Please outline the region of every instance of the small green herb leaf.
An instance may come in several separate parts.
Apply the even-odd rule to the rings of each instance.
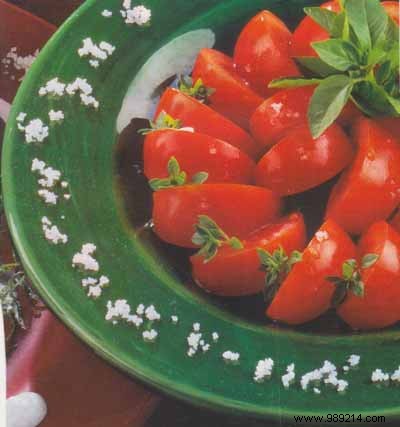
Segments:
[[[367,254],[362,258],[361,265],[362,269],[365,269],[370,267],[376,263],[379,258],[380,257],[376,254]]]
[[[181,120],[175,119],[164,111],[161,111],[155,121],[150,121],[150,128],[138,129],[138,133],[142,135],[146,135],[152,132],[157,130],[168,129],[181,129]]]
[[[176,158],[172,156],[169,160],[167,166],[168,177],[164,178],[155,178],[149,180],[149,184],[153,191],[156,191],[168,188],[185,185],[187,182],[187,176],[186,172],[182,171],[178,162]],[[195,184],[202,184],[207,180],[208,176],[208,172],[199,172],[193,176],[192,183]]]
[[[349,288],[349,289],[355,296],[360,297],[364,297],[364,283],[360,280],[350,283]]]
[[[228,245],[234,249],[237,250],[243,249],[243,243],[236,237],[229,237],[218,225],[218,224],[209,217],[205,215],[198,215],[198,222],[194,225],[195,231],[191,242],[197,246],[201,246],[200,250],[196,254],[204,257],[204,263],[211,261],[216,255],[220,247],[224,245]]]
[[[355,46],[346,41],[337,39],[329,39],[325,41],[312,43],[313,47],[321,59],[323,61],[330,66],[340,71],[346,71],[359,65],[360,59],[360,54]]]
[[[317,57],[296,57],[295,59],[300,65],[318,76],[325,77],[335,74],[337,74],[338,70],[330,66]]]
[[[308,120],[312,135],[315,138],[319,137],[337,118],[349,99],[353,87],[353,83],[351,78],[345,75],[337,75],[326,78],[315,90],[312,96],[308,112]]]
[[[190,76],[181,76],[179,84],[179,90],[184,93],[204,103],[208,103],[208,99],[215,91],[215,89],[209,88],[203,84],[203,80],[199,78],[194,83],[193,80]]]
[[[322,8],[318,7],[304,7],[304,12],[314,20],[319,25],[330,33],[331,33],[333,27],[334,27],[337,14],[327,9]]]
[[[271,254],[271,253],[262,248],[257,248],[257,251],[261,265],[260,269],[266,272],[264,294],[264,298],[267,303],[271,302],[275,296],[283,280],[289,273],[295,263],[300,262],[302,258],[302,254],[297,251],[293,251],[288,257],[281,245],[280,247]]]
[[[320,84],[319,83],[323,80],[319,79],[313,78],[308,79],[301,77],[292,77],[290,78],[284,78],[276,79],[270,82],[268,86],[270,88],[291,88],[308,86]]]
[[[337,285],[335,290],[332,296],[331,303],[331,307],[335,309],[339,307],[344,301],[347,295],[347,290],[346,286],[342,283],[338,284],[335,285]]]

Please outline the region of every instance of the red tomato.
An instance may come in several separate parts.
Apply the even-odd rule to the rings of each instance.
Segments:
[[[379,117],[375,119],[379,124],[387,130],[391,132],[393,136],[400,140],[400,118],[396,117]]]
[[[400,210],[399,207],[396,213],[393,217],[390,222],[390,225],[398,232],[400,232]]]
[[[315,88],[314,86],[303,87],[281,90],[266,100],[255,111],[251,118],[250,123],[251,134],[262,148],[269,147],[288,134],[294,128],[298,126],[307,124],[307,113],[310,101]],[[349,102],[343,110],[337,122],[346,126],[362,114],[353,103]]]
[[[173,156],[178,160],[181,170],[186,172],[189,179],[198,172],[202,171],[210,174],[206,183],[217,182],[252,183],[255,164],[248,156],[237,148],[221,140],[199,133],[175,130],[158,130],[147,135],[144,144],[144,173],[148,179],[168,177],[167,166],[169,159]]]
[[[305,246],[306,232],[302,214],[296,213],[282,219],[278,222],[261,228],[242,241],[244,248],[238,251],[228,246],[222,246],[215,257],[205,264],[204,257],[197,255],[192,256],[193,276],[197,284],[212,293],[225,296],[236,296],[256,294],[262,291],[265,285],[265,272],[261,271],[257,248],[262,248],[272,253],[281,246],[288,255],[295,250],[302,251]]]
[[[298,56],[317,56],[316,51],[312,48],[311,43],[325,40],[329,38],[328,32],[318,25],[313,19],[308,16],[306,16],[300,23],[293,34],[291,50],[291,55],[295,57]],[[384,1],[382,4],[389,16],[399,25],[399,4],[395,1]],[[338,1],[329,1],[320,6],[322,7],[335,12],[340,12],[340,7]]]
[[[183,247],[196,247],[191,240],[194,233],[194,226],[198,220],[198,215],[206,215],[210,217],[230,236],[247,237],[251,232],[276,219],[280,211],[280,199],[269,190],[252,186],[236,184],[202,184],[200,185],[190,185],[161,190],[153,193],[153,217],[155,233],[164,241]]]
[[[250,156],[254,158],[258,152],[258,147],[250,135],[237,125],[198,100],[175,89],[168,88],[164,93],[159,102],[155,116],[156,118],[163,110],[172,117],[180,120],[183,126],[194,128],[196,132],[203,133],[222,140],[240,149],[245,152]]]
[[[378,260],[370,267],[361,271],[361,277],[364,284],[364,297],[359,297],[349,291],[345,301],[338,307],[337,312],[341,318],[353,328],[364,330],[382,328],[396,323],[400,318],[400,236],[387,222],[382,221],[374,224],[363,235],[358,248],[360,259],[367,254],[375,254],[379,256]]]
[[[299,193],[317,186],[335,176],[349,164],[353,157],[353,149],[347,136],[338,125],[333,124],[319,137],[314,140],[311,135],[308,125],[304,125],[295,129],[270,149],[257,164],[255,176],[257,185],[266,187],[283,196]]]
[[[291,41],[292,35],[284,23],[276,16],[268,11],[264,10],[252,18],[239,35],[235,47],[233,59],[238,73],[249,82],[253,89],[263,96],[267,96],[275,91],[268,88],[268,84],[274,79],[286,76],[296,76],[300,75],[299,71],[289,54],[289,48]]]
[[[317,56],[316,51],[312,48],[311,43],[325,40],[329,38],[329,33],[315,22],[310,16],[306,16],[300,23],[292,35],[291,55],[295,57],[300,56]],[[337,1],[330,1],[321,5],[321,7],[336,12],[340,12],[340,7]]]
[[[387,131],[371,119],[363,119],[358,122],[355,131],[355,141],[358,147],[357,153],[353,162],[334,187],[328,202],[326,217],[334,220],[348,232],[354,234],[359,234],[368,228],[373,223],[380,220],[385,220],[394,210],[400,202],[400,143]]]
[[[347,234],[336,224],[329,219],[320,228],[303,253],[302,261],[296,263],[282,284],[271,304],[267,310],[267,314],[270,318],[290,324],[301,324],[314,319],[322,314],[330,307],[331,301],[335,288],[333,284],[326,280],[326,276],[340,276],[342,272],[342,265],[345,260],[356,257],[356,247]]]
[[[399,10],[399,2],[397,1],[386,1],[382,2],[382,5],[385,9],[388,15],[399,25],[400,21]]]
[[[249,121],[250,117],[254,111],[264,100],[250,88],[247,82],[238,75],[233,65],[232,59],[222,53],[212,49],[202,49],[199,54],[194,67],[192,75],[194,80],[201,78],[204,84],[209,87],[215,89],[215,92],[209,97],[210,107],[229,118],[243,128],[247,129],[249,125]]]

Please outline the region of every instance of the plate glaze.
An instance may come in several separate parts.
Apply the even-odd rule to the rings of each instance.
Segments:
[[[174,0],[172,8],[167,0],[146,0],[144,5],[153,11],[150,27],[127,26],[119,14],[122,0],[89,0],[70,17],[45,47],[27,75],[15,99],[6,130],[2,162],[3,188],[6,213],[16,247],[27,272],[46,302],[69,327],[101,356],[124,371],[172,395],[200,406],[259,417],[289,419],[294,415],[353,414],[399,416],[400,388],[378,388],[369,383],[371,372],[378,367],[390,372],[397,368],[400,333],[396,330],[362,335],[327,335],[274,328],[248,322],[220,308],[199,292],[194,292],[182,283],[182,276],[169,261],[154,239],[132,227],[132,217],[141,210],[139,193],[141,188],[132,188],[130,209],[126,208],[116,176],[116,120],[125,94],[133,78],[150,56],[169,41],[189,31],[208,28],[216,33],[216,48],[229,48],[244,23],[260,9],[270,9],[291,23],[298,22],[304,6],[319,2],[295,0],[191,0]],[[320,366],[326,358],[341,367],[350,354],[361,354],[360,368],[340,377],[349,380],[349,388],[344,395],[323,387],[321,395],[302,391],[298,384],[285,391],[280,379],[288,364],[295,362],[297,377]],[[155,304],[163,320],[154,326],[159,332],[159,338],[152,344],[142,341],[141,331],[121,323],[114,325],[104,319],[107,301],[125,298],[134,309],[139,303]],[[98,300],[90,300],[79,283],[84,275],[71,267],[72,256],[88,241],[97,245],[96,257],[100,264],[100,273],[108,276],[112,283]],[[78,76],[88,78],[100,103],[98,112],[80,105],[76,98],[51,99],[37,96],[38,88],[55,76],[68,83]],[[69,182],[70,201],[61,200],[55,207],[46,206],[37,195],[37,177],[29,171],[35,157],[62,171],[64,179]],[[50,136],[43,145],[27,145],[16,125],[16,117],[20,111],[28,112],[28,120],[38,117],[48,123],[47,113],[51,108],[64,110],[65,122],[50,126]],[[97,42],[104,40],[116,46],[116,51],[96,70],[75,53],[87,35]],[[199,322],[208,342],[213,331],[218,331],[220,338],[206,354],[188,358],[186,338],[195,322]],[[41,228],[41,218],[45,215],[69,236],[68,244],[54,246],[45,241]],[[252,380],[257,361],[271,356],[275,363],[273,377],[260,385]],[[223,363],[220,355],[227,349],[241,353],[240,364],[234,366]],[[114,17],[107,19],[101,16],[103,9],[112,9]],[[176,327],[168,320],[173,313],[181,319]]]

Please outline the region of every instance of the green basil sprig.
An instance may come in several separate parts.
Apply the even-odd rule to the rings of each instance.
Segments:
[[[399,63],[399,27],[388,15],[379,0],[340,0],[341,9],[339,13],[318,7],[306,7],[304,12],[329,33],[330,38],[324,41],[311,43],[318,57],[297,57],[296,61],[310,72],[311,77],[288,77],[272,81],[269,86],[273,88],[286,88],[313,85],[317,86],[311,99],[308,112],[308,120],[313,137],[317,138],[335,121],[348,101],[352,100],[362,112],[370,116],[400,116]]]

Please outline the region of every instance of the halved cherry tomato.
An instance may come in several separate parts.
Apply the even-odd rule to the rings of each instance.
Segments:
[[[196,247],[192,242],[192,237],[194,233],[194,225],[198,222],[198,215],[206,215],[212,218],[226,233],[240,238],[248,236],[251,232],[276,219],[280,211],[280,199],[268,189],[240,184],[202,184],[200,185],[188,185],[156,191],[153,195],[153,217],[155,233],[164,241],[183,247]]]
[[[387,130],[391,132],[393,136],[400,140],[400,118],[396,117],[379,117],[375,119],[379,124]]]
[[[250,156],[254,158],[258,152],[258,147],[250,135],[237,125],[195,98],[187,95],[173,88],[168,88],[162,96],[159,102],[155,116],[156,118],[163,111],[176,119],[180,119],[182,126],[189,127],[193,127],[195,131],[220,139],[242,150]]]
[[[249,82],[253,89],[263,96],[267,96],[277,90],[268,89],[268,84],[274,79],[287,76],[297,76],[301,74],[290,56],[289,51],[292,35],[284,23],[276,16],[268,11],[264,10],[253,17],[243,29],[238,38],[235,47],[233,59],[238,73]]]
[[[400,143],[387,131],[371,119],[361,119],[355,129],[355,141],[358,148],[354,161],[341,177],[333,189],[328,202],[326,217],[334,220],[348,232],[354,234],[360,234],[376,221],[385,220],[394,210],[400,202]]]
[[[312,48],[311,43],[325,40],[329,38],[329,33],[315,22],[315,21],[307,15],[300,23],[293,34],[291,50],[291,54],[293,57],[300,56],[317,56],[316,51]],[[382,4],[389,16],[399,25],[399,6],[398,2],[392,1],[384,1]],[[321,5],[322,8],[325,8],[334,12],[340,12],[340,6],[338,1],[330,1]]]
[[[331,301],[335,288],[333,284],[326,280],[327,276],[341,276],[343,262],[356,256],[356,248],[349,236],[333,221],[329,220],[324,223],[303,252],[302,260],[294,265],[291,271],[285,279],[268,309],[267,314],[270,318],[294,325],[304,323],[314,319],[321,315],[330,307]]]
[[[360,258],[367,254],[376,254],[379,258],[372,266],[361,271],[361,279],[364,285],[364,297],[358,296],[349,291],[344,302],[338,307],[337,312],[340,317],[353,328],[364,330],[382,328],[390,325],[400,320],[400,235],[387,223],[383,221],[374,224],[367,230],[360,241],[358,251]]]
[[[317,186],[335,176],[349,164],[353,157],[353,149],[347,136],[338,125],[333,124],[319,137],[314,140],[307,124],[293,130],[269,150],[257,164],[255,176],[257,185],[266,187],[283,196],[299,193]]]
[[[282,219],[277,223],[268,225],[256,231],[242,241],[244,248],[239,250],[226,246],[222,246],[215,257],[205,264],[204,259],[201,255],[195,255],[190,258],[192,263],[194,280],[202,287],[213,294],[227,296],[236,296],[256,294],[262,291],[265,286],[265,272],[261,271],[257,248],[261,248],[271,253],[281,246],[288,255],[295,250],[302,251],[305,246],[306,233],[303,216],[298,212]]]
[[[215,92],[209,96],[210,107],[214,109],[236,123],[243,128],[248,129],[250,117],[254,111],[263,101],[261,97],[251,89],[246,81],[239,76],[235,70],[232,59],[221,52],[211,49],[202,49],[197,58],[192,74],[194,80],[201,78],[204,84],[208,87],[215,89]]]
[[[314,86],[301,87],[282,90],[273,95],[257,108],[251,118],[250,123],[251,134],[259,145],[263,148],[271,146],[286,135],[294,128],[298,126],[307,124],[307,113],[310,101],[315,88]],[[362,115],[353,102],[348,103],[337,120],[339,124],[347,125]]]
[[[148,179],[168,177],[167,165],[169,160],[172,156],[176,158],[182,170],[186,172],[189,180],[195,174],[201,171],[209,174],[207,183],[216,182],[226,182],[247,184],[253,181],[255,163],[244,153],[237,148],[221,140],[200,133],[176,130],[158,130],[147,135],[144,144],[144,173]]]
[[[292,37],[291,54],[293,57],[312,56],[317,56],[317,54],[311,45],[311,43],[325,40],[329,38],[329,33],[318,24],[310,17],[306,16],[300,23],[295,30]],[[340,6],[337,1],[330,1],[321,5],[321,7],[334,12],[340,12]]]

